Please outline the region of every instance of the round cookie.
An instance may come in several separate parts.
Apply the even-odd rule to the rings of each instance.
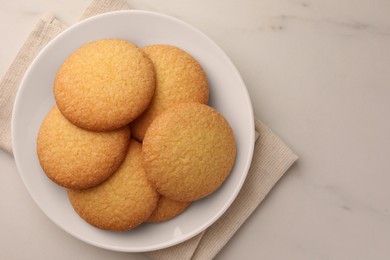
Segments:
[[[90,189],[75,191],[77,190],[68,190],[68,196],[71,203],[75,210],[85,221],[94,226],[101,229],[117,231],[123,231],[132,229],[147,220],[156,207],[159,199],[159,195],[146,178],[142,164],[141,151],[141,144],[134,140],[131,140],[126,158],[122,164],[114,174],[106,181],[99,185]]]
[[[156,208],[146,222],[161,222],[169,220],[177,216],[187,209],[191,202],[184,202],[174,201],[169,199],[165,197],[160,197],[158,204]]]
[[[39,160],[43,170],[50,179],[59,185],[67,188],[78,189],[83,189],[95,186],[102,182],[112,175],[124,159],[127,152],[130,136],[130,129],[127,127],[117,130],[109,132],[95,132],[84,130],[70,123],[60,112],[55,105],[47,115],[40,128],[37,140],[37,152]]]
[[[205,104],[208,102],[208,83],[206,75],[201,66],[194,58],[184,51],[176,47],[168,45],[153,45],[142,48],[148,56],[154,64],[156,76],[156,87],[155,94],[149,106],[145,112],[131,124],[131,129],[134,137],[142,142],[146,131],[153,119],[166,109],[178,103],[193,102],[197,102]]]
[[[59,69],[54,82],[54,96],[61,112],[70,122],[84,129],[98,131],[114,130],[124,126],[134,120],[147,108],[154,94],[155,84],[154,68],[150,60],[140,48],[130,42],[118,39],[104,39],[85,44],[69,56]]]
[[[218,112],[209,106],[198,103],[183,103],[175,106],[165,111],[152,122],[147,131],[143,143],[143,155],[145,171],[149,180],[156,188],[160,194],[172,200],[179,201],[192,201],[203,198],[218,189],[229,174],[235,161],[236,149],[233,131],[224,117]]]

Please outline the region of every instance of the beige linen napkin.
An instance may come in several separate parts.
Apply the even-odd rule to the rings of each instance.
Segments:
[[[280,178],[297,159],[297,155],[285,144],[267,127],[259,119],[255,119],[256,141],[252,164],[245,182],[238,196],[231,206],[223,216],[204,232],[178,245],[164,249],[146,253],[150,258],[162,260],[184,259],[212,259],[230,239],[261,202]],[[46,15],[41,18],[17,55],[0,84],[0,147],[12,155],[11,135],[10,131],[11,125],[11,116],[15,94],[25,72],[34,58],[47,43],[68,27],[51,15]],[[130,9],[126,1],[122,0],[94,0],[87,8],[81,18],[82,19],[101,13],[117,10]]]

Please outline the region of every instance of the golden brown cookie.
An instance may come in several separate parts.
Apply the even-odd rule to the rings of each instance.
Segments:
[[[208,83],[206,75],[201,66],[191,55],[176,47],[168,45],[152,45],[143,48],[144,51],[152,61],[155,67],[156,79],[156,87],[155,94],[149,107],[144,113],[131,124],[132,133],[135,138],[142,141],[148,127],[155,117],[159,115],[161,112],[175,104],[189,102],[197,102],[206,104],[208,100]]]
[[[130,42],[118,39],[104,39],[85,44],[68,57],[59,69],[54,82],[54,95],[59,109],[66,118],[74,124],[87,130],[104,131],[117,129],[129,123],[141,114],[148,106],[153,96],[155,87],[154,68],[150,60],[141,49]]]
[[[146,222],[161,222],[169,220],[177,216],[187,209],[191,202],[184,202],[174,201],[169,199],[165,197],[160,197],[158,204],[156,208]]]
[[[97,185],[112,175],[124,159],[127,152],[130,136],[130,131],[128,127],[109,132],[94,132],[85,130],[77,127],[70,123],[60,112],[56,106],[54,106],[44,120],[40,128],[37,140],[37,151],[39,160],[42,167],[47,176],[57,184],[67,188],[78,189],[84,189]]]
[[[205,197],[219,188],[229,174],[235,161],[236,149],[233,132],[226,119],[218,112],[207,105],[196,103],[183,103],[175,106],[165,111],[152,122],[147,131],[143,143],[143,156],[145,169],[148,178],[154,185],[160,194],[175,201],[193,201]]]
[[[68,190],[68,196],[71,203],[77,213],[87,222],[92,225],[101,229],[119,231],[129,230],[139,225],[147,220],[156,207],[159,199],[159,195],[148,181],[143,168],[141,154],[141,144],[134,140],[131,140],[126,158],[122,164],[114,174],[107,180],[101,184],[90,189],[76,191],[74,190]]]

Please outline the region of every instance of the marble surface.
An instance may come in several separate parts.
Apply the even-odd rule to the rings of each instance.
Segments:
[[[390,188],[390,116],[390,2],[386,0],[356,0],[304,0],[184,1],[128,0],[134,8],[161,12],[180,18],[203,31],[225,50],[240,71],[250,93],[255,113],[300,155],[300,161],[296,163],[216,258],[223,259],[390,259]],[[143,255],[113,252],[93,247],[77,240],[61,230],[42,213],[29,196],[18,174],[12,157],[0,150],[0,207],[0,259],[147,259]],[[70,24],[76,21],[89,1],[0,0],[0,77],[4,73],[39,17],[46,12],[53,12],[64,22]]]

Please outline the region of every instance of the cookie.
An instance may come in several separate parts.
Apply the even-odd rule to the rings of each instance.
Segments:
[[[127,152],[130,136],[130,129],[127,127],[117,130],[108,132],[93,132],[82,129],[70,123],[60,112],[55,105],[47,115],[40,128],[37,140],[37,152],[39,160],[43,170],[50,179],[59,185],[67,188],[78,189],[83,189],[95,186],[102,182],[112,175],[124,159]]]
[[[192,201],[200,199],[212,193],[219,188],[229,174],[234,164],[236,153],[235,141],[232,129],[226,119],[214,109],[206,105],[198,103],[183,103],[175,106],[165,111],[152,122],[145,135],[142,147],[145,171],[149,180],[156,188],[160,194],[172,200],[179,201]]]
[[[182,202],[174,201],[164,197],[160,197],[158,204],[156,208],[146,222],[161,222],[169,220],[179,215],[188,208],[188,206],[192,203],[190,202]]]
[[[153,64],[140,48],[130,42],[118,39],[104,39],[85,44],[68,57],[59,69],[54,82],[54,95],[59,109],[66,118],[75,125],[88,130],[101,131],[113,130],[124,126],[139,116],[148,106],[153,96],[155,87],[155,81]]]
[[[166,109],[178,103],[193,102],[197,102],[205,104],[208,102],[208,83],[206,75],[200,64],[190,55],[184,51],[176,47],[168,45],[153,45],[142,48],[148,56],[154,64],[156,76],[156,87],[155,94],[150,105],[144,113],[131,124],[131,129],[134,137],[142,142],[146,131],[153,119]]]
[[[68,190],[68,197],[75,211],[88,223],[98,228],[106,230],[121,231],[129,230],[139,225],[147,220],[156,207],[159,199],[159,195],[146,178],[142,164],[141,153],[141,144],[134,140],[131,140],[126,158],[122,164],[114,174],[107,180],[101,184],[90,189],[75,191],[77,190]]]

